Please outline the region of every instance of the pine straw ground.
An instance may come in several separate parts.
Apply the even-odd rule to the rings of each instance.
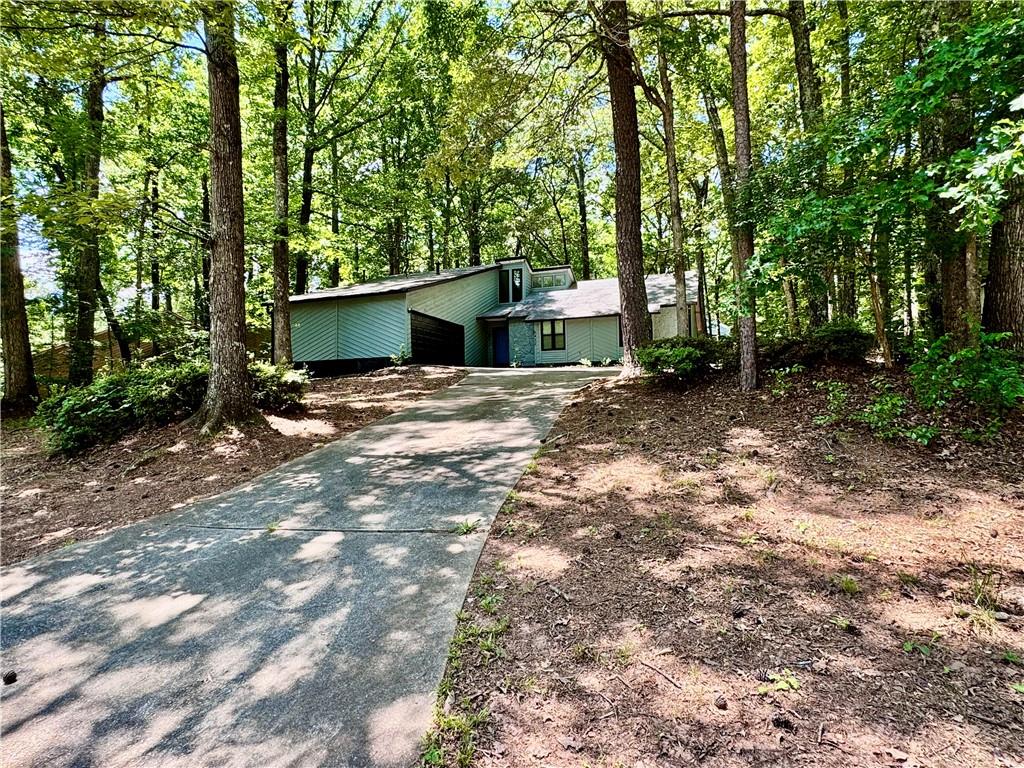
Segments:
[[[1018,418],[990,443],[943,442],[934,449],[875,438],[861,425],[817,426],[813,416],[826,412],[824,393],[811,384],[829,372],[800,376],[790,394],[738,396],[731,381],[710,381],[683,391],[643,382],[600,384],[582,392],[567,409],[494,524],[465,603],[441,693],[438,731],[427,740],[426,764],[494,766],[1020,766],[1024,760],[1024,694],[1012,688],[1024,680],[1024,429]],[[852,385],[852,407],[871,396],[871,372],[841,374]]]
[[[455,383],[466,374],[462,369],[411,366],[385,369],[366,374],[313,380],[304,399],[305,410],[298,413],[267,416],[267,421],[225,431],[211,439],[200,437],[195,426],[187,422],[142,431],[73,458],[47,457],[41,430],[5,422],[2,437],[2,514],[0,518],[0,553],[4,565],[91,537],[232,488],[276,466],[383,417],[436,390]]]

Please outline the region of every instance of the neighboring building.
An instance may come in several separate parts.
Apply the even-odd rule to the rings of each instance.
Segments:
[[[533,269],[526,259],[507,259],[495,264],[396,277],[290,297],[294,362],[332,370],[361,370],[386,364],[393,356],[406,355],[418,363],[490,366],[565,364],[587,359],[596,363],[620,360],[623,351],[619,321],[620,308],[617,279],[577,281],[570,266]],[[648,277],[646,283],[655,339],[676,336],[675,290],[673,276],[661,274]],[[687,295],[692,325],[695,321],[696,277],[687,273]]]

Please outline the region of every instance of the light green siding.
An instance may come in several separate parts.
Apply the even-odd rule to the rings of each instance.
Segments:
[[[488,361],[488,340],[485,330],[476,317],[497,305],[498,291],[498,269],[469,276],[409,292],[406,308],[461,325],[465,328],[465,364],[470,365],[486,365]],[[407,349],[411,351],[411,330],[407,320],[405,328]]]
[[[409,320],[404,295],[348,299],[340,303],[338,315],[339,359],[377,358],[388,357],[399,352],[402,346],[409,352],[408,337]]]
[[[296,303],[291,305],[291,318],[293,358],[298,362],[308,362],[338,359],[337,313],[339,301],[317,301],[316,302]]]
[[[539,323],[536,328],[535,355],[537,364],[575,364],[585,357],[598,365],[605,357],[615,361],[621,358],[623,351],[618,342],[618,316],[565,320],[565,333],[566,339],[565,350],[541,351],[541,336]]]
[[[368,297],[332,301],[328,300],[294,303],[291,308],[294,359],[299,362],[368,358],[384,358],[396,353],[405,345],[408,352],[408,319],[404,295]]]

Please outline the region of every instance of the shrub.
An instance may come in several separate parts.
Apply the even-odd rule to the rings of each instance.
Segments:
[[[918,350],[916,361],[910,367],[912,384],[918,401],[925,409],[936,410],[958,403],[972,405],[989,417],[994,418],[1024,403],[1024,363],[1018,353],[1001,346],[1010,335],[1003,333],[978,333],[979,345],[956,351],[951,350],[951,337],[947,335]]]
[[[863,363],[866,355],[875,345],[874,336],[866,331],[853,318],[837,318],[809,331],[806,337],[807,354],[810,359],[851,363]]]
[[[88,386],[67,389],[45,400],[37,412],[39,421],[49,433],[47,442],[53,452],[74,453],[102,442],[110,442],[132,430],[147,424],[164,424],[193,414],[201,404],[206,388],[208,373],[206,364],[192,362],[174,366],[152,366],[132,368],[98,378]]]
[[[76,453],[98,444],[112,441],[140,427],[168,424],[188,417],[197,411],[205,395],[208,379],[208,363],[193,360],[175,365],[143,365],[98,378],[88,386],[66,389],[44,401],[37,411],[38,422],[48,431],[47,444],[51,451],[68,454]],[[254,402],[258,408],[265,410],[282,410],[296,407],[301,400],[307,378],[304,372],[262,364],[250,366]]]
[[[637,359],[644,371],[648,374],[686,379],[714,368],[721,368],[731,364],[734,357],[735,345],[728,339],[719,340],[712,337],[688,337],[679,336],[658,340],[637,349]]]
[[[264,363],[253,363],[249,367],[253,391],[253,401],[258,409],[268,411],[286,411],[298,409],[308,381],[308,374],[302,370],[297,370],[282,366],[276,366]]]

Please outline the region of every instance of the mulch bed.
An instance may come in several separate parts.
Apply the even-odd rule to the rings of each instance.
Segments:
[[[460,618],[461,645],[448,666],[440,741],[427,760],[448,765],[513,766],[1020,766],[1024,760],[1024,695],[1011,687],[1024,681],[1024,427],[1018,417],[987,444],[943,439],[929,449],[905,439],[882,440],[857,423],[816,424],[814,417],[826,412],[825,394],[813,381],[837,377],[849,383],[851,408],[869,400],[876,371],[819,371],[798,376],[790,393],[739,395],[731,381],[713,379],[685,390],[644,382],[616,382],[590,386],[570,404],[494,524]]]
[[[193,425],[184,423],[143,431],[74,458],[46,457],[43,434],[38,429],[5,427],[2,436],[2,563],[7,564],[165,512],[234,487],[274,467],[385,416],[434,391],[459,381],[466,373],[454,368],[413,366],[380,370],[369,374],[312,380],[304,402],[306,409],[300,413],[268,417],[266,422],[230,429],[212,439],[201,438]]]

